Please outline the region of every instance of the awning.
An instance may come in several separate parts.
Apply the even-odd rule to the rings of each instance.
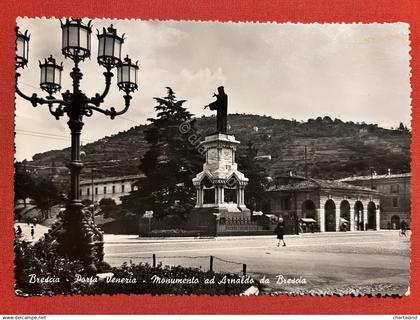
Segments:
[[[254,211],[253,214],[255,216],[262,216],[263,214],[263,212],[261,211]]]
[[[301,221],[305,223],[316,223],[316,220],[315,220],[311,218],[300,218]]]
[[[340,218],[340,223],[349,223],[349,221],[343,218]]]

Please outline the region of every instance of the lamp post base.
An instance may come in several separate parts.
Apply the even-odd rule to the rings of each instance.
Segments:
[[[99,263],[103,262],[104,253],[103,246],[103,232],[93,221],[91,214],[88,209],[83,209],[83,205],[78,201],[73,201],[67,205],[66,211],[63,212],[60,220],[53,224],[52,228],[47,232],[46,237],[47,241],[55,241],[59,244],[58,249],[58,254],[71,260],[77,260],[83,262],[86,274],[93,275],[97,273],[97,267]]]

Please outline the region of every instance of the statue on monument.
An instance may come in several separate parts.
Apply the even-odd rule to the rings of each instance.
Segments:
[[[227,133],[227,113],[228,97],[224,91],[224,87],[220,86],[219,88],[218,86],[218,94],[214,94],[213,97],[216,97],[216,101],[215,101],[204,107],[205,110],[208,106],[211,110],[217,110],[217,132],[220,133]]]

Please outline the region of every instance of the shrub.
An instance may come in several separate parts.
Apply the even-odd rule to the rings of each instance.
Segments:
[[[41,240],[33,245],[31,245],[24,241],[18,240],[15,243],[15,267],[16,289],[29,294],[45,294],[49,295],[63,293],[69,294],[72,293],[82,293],[87,289],[84,283],[75,282],[76,274],[83,273],[83,264],[78,261],[70,261],[62,257],[58,257],[56,253],[56,245]],[[39,278],[48,279],[60,279],[60,283],[54,282],[34,283],[31,281],[31,275],[35,275]]]
[[[114,283],[107,283],[106,281],[98,282],[96,285],[91,287],[88,293],[95,294],[191,294],[208,294],[212,295],[227,294],[238,294],[246,290],[251,285],[246,283],[240,284],[232,284],[218,283],[226,276],[231,280],[238,281],[242,278],[237,275],[209,272],[205,272],[197,268],[187,268],[180,266],[162,266],[160,263],[157,267],[153,267],[146,263],[135,264],[131,262],[125,263],[120,267],[112,268],[111,271],[114,275],[114,279],[120,279],[125,278],[136,279],[135,283],[131,283],[123,285]],[[187,279],[195,279],[197,283],[158,283],[156,279]],[[214,277],[214,284],[206,284],[204,279],[212,279]],[[243,277],[244,281],[245,282],[246,277]]]
[[[251,285],[259,285],[253,279],[232,274],[205,272],[196,268],[187,268],[180,266],[164,266],[160,264],[154,267],[144,263],[135,264],[131,262],[125,263],[119,267],[111,267],[103,262],[98,267],[98,272],[112,272],[114,281],[118,282],[122,279],[131,279],[127,284],[116,283],[108,280],[87,282],[77,281],[77,275],[88,278],[83,269],[83,263],[79,261],[71,261],[57,255],[57,245],[42,240],[32,245],[18,239],[15,244],[15,267],[16,289],[20,294],[39,295],[68,294],[208,294],[212,295],[223,294],[238,294],[244,291]],[[197,279],[195,283],[161,283],[155,281],[159,279]],[[30,283],[30,275],[36,275],[38,279],[59,279],[59,282]],[[219,283],[224,277],[238,283],[233,284]],[[204,279],[211,279],[214,277],[215,284],[206,284]]]

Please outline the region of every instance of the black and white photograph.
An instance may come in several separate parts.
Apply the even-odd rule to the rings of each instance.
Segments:
[[[410,294],[411,144],[410,28],[407,23],[275,23],[81,19],[71,18],[18,18],[16,22],[16,62],[14,214],[15,244],[15,292],[17,296],[123,294],[220,295],[254,296],[267,295],[345,295],[402,296]]]

